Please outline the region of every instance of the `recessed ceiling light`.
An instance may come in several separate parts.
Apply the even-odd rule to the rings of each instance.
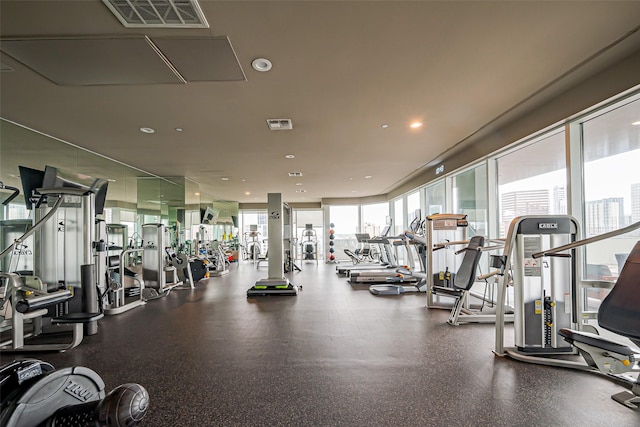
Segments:
[[[410,124],[410,127],[413,128],[419,128],[423,126],[423,123],[421,122],[414,122]]]
[[[265,58],[258,58],[253,60],[251,64],[254,69],[255,70],[261,72],[266,72],[272,69],[272,62]]]
[[[193,194],[196,196],[200,196],[201,193],[197,192]]]
[[[382,128],[386,129],[387,128],[390,126],[387,124],[382,124],[381,127]]]
[[[245,182],[246,182],[246,179],[243,179],[240,181]]]
[[[183,128],[178,127],[174,129],[176,130],[174,131],[178,132],[182,132],[183,130]]]
[[[299,189],[295,191],[298,193],[303,193],[307,191],[308,190],[303,189]]]
[[[144,133],[151,134],[155,133],[155,130],[152,128],[146,127],[142,127],[138,129]]]
[[[300,183],[297,183],[294,185],[298,186],[302,186],[304,184]]]
[[[222,177],[221,180],[224,181],[228,181],[231,179],[228,177]]]
[[[108,182],[116,182],[116,179],[107,179]]]
[[[252,193],[249,192],[245,192],[245,195],[249,195]]]
[[[632,125],[636,126],[640,126],[640,121],[635,121],[637,122],[633,122]]]
[[[288,154],[284,156],[286,157],[284,158],[291,159],[295,158],[295,155],[292,154]]]
[[[352,190],[352,193],[356,193],[358,191],[356,190]]]

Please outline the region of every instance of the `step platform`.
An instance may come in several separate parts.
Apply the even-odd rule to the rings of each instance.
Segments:
[[[291,284],[288,279],[284,278],[285,279],[263,279],[256,282],[254,286],[247,291],[247,297],[256,296],[279,295],[292,296],[296,296],[301,289],[301,287]]]

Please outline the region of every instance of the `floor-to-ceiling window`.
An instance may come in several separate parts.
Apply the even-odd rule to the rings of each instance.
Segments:
[[[344,249],[354,250],[359,246],[355,234],[359,232],[359,206],[351,205],[346,206],[329,206],[329,222],[333,224],[334,236],[334,254],[337,260],[347,260],[350,258],[344,253]]]
[[[497,158],[499,206],[499,235],[504,237],[513,218],[523,215],[567,214],[565,135],[564,129],[540,138],[529,144]]]
[[[468,219],[469,224],[467,233],[469,237],[476,235],[488,236],[488,219],[487,214],[488,210],[487,191],[487,169],[486,164],[483,164],[458,174],[453,177],[453,212],[466,214]]]
[[[589,237],[616,230],[640,221],[640,100],[636,98],[615,106],[583,121],[582,126],[584,170],[584,236]],[[613,279],[618,273],[627,255],[640,236],[640,231],[635,231],[630,233],[591,244],[585,248],[586,260],[586,278],[591,279]]]
[[[313,259],[314,255],[309,253],[310,250],[314,249],[317,259],[324,259],[323,243],[324,241],[323,222],[323,214],[322,210],[302,209],[304,210],[294,210],[296,230],[295,233],[296,239],[295,254],[296,258],[305,259]]]
[[[254,252],[257,252],[258,256],[263,256],[267,251],[268,244],[267,242],[268,236],[267,215],[267,211],[241,211],[240,214],[241,247],[245,259],[249,259]]]
[[[362,233],[368,233],[371,237],[380,236],[384,228],[387,224],[387,220],[389,216],[389,206],[387,202],[381,203],[365,205],[362,206],[362,226],[363,224]]]
[[[404,206],[404,198],[401,197],[393,202],[393,218],[394,222],[393,224],[392,231],[388,234],[394,236],[402,235],[406,227],[405,211]],[[394,248],[394,256],[396,257],[398,264],[405,265],[406,259],[404,251],[398,251],[396,246]]]
[[[414,220],[419,221],[423,214],[421,210],[420,191],[416,191],[407,195],[407,218],[406,223],[408,228]]]
[[[441,180],[436,183],[428,186],[425,190],[427,211],[425,215],[426,216],[439,213],[445,213],[446,207],[446,203],[445,184],[444,180]]]

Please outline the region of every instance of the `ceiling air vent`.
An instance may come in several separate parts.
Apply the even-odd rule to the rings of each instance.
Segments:
[[[153,27],[176,28],[210,28],[199,5],[197,0],[102,0],[106,5],[125,27]]]
[[[289,172],[288,175],[290,177],[301,177],[302,175],[302,173],[300,172]]]
[[[270,130],[292,130],[293,127],[291,119],[267,119],[266,121],[268,125]]]

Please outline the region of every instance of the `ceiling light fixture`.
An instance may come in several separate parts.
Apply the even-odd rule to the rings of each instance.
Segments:
[[[272,69],[272,62],[265,58],[258,58],[253,60],[251,64],[254,70],[261,72],[266,72]]]
[[[381,128],[385,129],[389,127],[389,125],[387,124],[383,124],[382,123]]]
[[[201,193],[197,192],[193,194],[196,196],[200,196]]]
[[[373,177],[370,175],[368,175],[363,178],[367,179],[371,179]]]
[[[291,159],[295,158],[295,155],[292,154],[288,154],[284,156],[286,157],[284,158]]]
[[[176,132],[182,132],[183,130],[183,128],[177,127],[175,129]]]
[[[304,184],[300,183],[297,183],[294,185],[298,186],[302,186]]]
[[[640,121],[635,121],[637,122],[633,122],[632,125],[636,126],[640,126]]]
[[[231,179],[228,177],[222,177],[221,180],[224,181],[228,181]]]
[[[153,128],[147,127],[142,127],[138,129],[144,133],[151,134],[155,133],[155,130]]]
[[[249,195],[252,193],[249,192],[245,192],[245,195]]]
[[[416,129],[414,128],[419,128],[423,126],[423,123],[421,122],[414,122],[410,124],[410,127]]]

